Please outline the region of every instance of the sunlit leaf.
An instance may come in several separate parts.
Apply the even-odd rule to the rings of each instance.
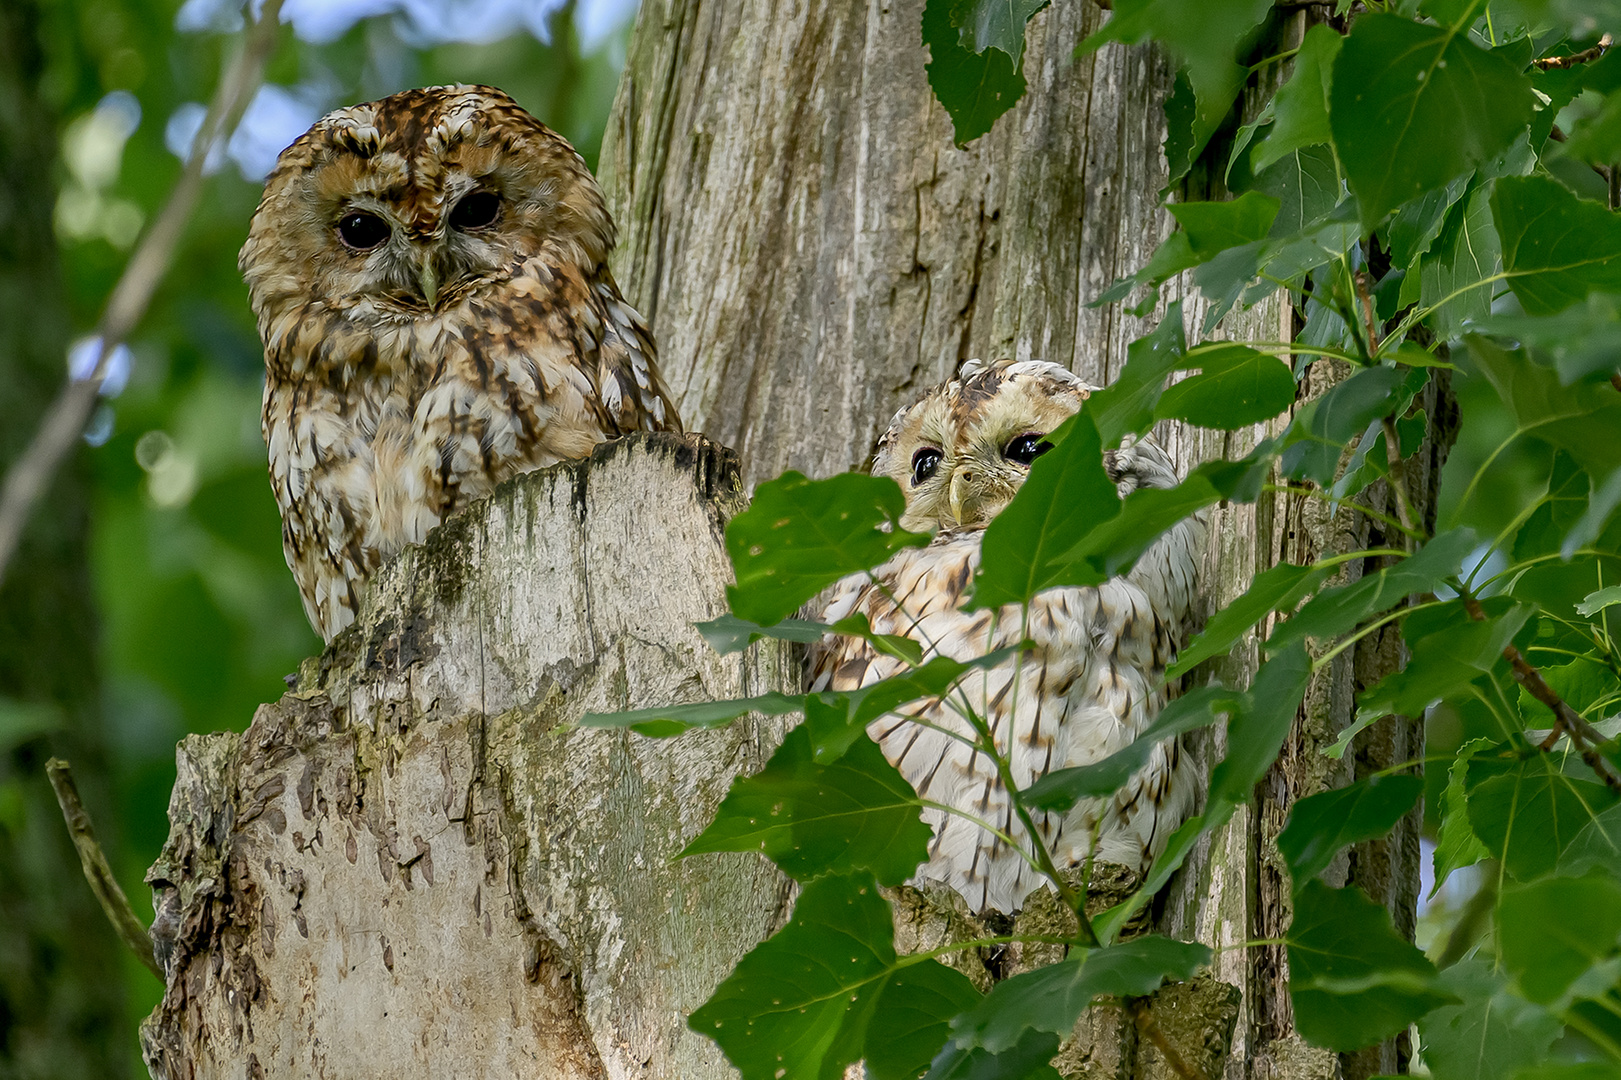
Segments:
[[[1173,384],[1163,392],[1154,415],[1160,419],[1175,418],[1200,426],[1222,430],[1233,430],[1248,427],[1270,418],[1287,409],[1295,397],[1295,380],[1287,363],[1238,343],[1198,354],[1188,362],[1199,364],[1200,374]]]
[[[1600,784],[1565,776],[1540,753],[1520,762],[1508,771],[1476,782],[1476,775],[1482,772],[1479,757],[1472,763],[1468,781],[1468,817],[1474,833],[1515,878],[1526,882],[1553,870],[1563,852],[1595,816],[1616,803],[1616,796]]]
[[[1609,666],[1598,659],[1578,658],[1568,663],[1539,665],[1539,669],[1544,681],[1557,696],[1579,714],[1587,714],[1599,701],[1613,701],[1615,693],[1621,689],[1621,682]],[[1522,685],[1519,693],[1521,712],[1529,725],[1551,728],[1556,721],[1553,712]]]
[[[1307,147],[1333,141],[1327,112],[1334,65],[1342,46],[1344,38],[1328,25],[1315,25],[1308,30],[1295,57],[1293,75],[1278,91],[1274,99],[1274,122],[1266,139],[1252,153],[1252,167],[1258,173],[1291,152]]]
[[[1297,890],[1327,868],[1342,847],[1383,836],[1413,807],[1423,790],[1423,779],[1415,776],[1373,776],[1343,788],[1326,791],[1298,801],[1291,810],[1287,821],[1276,842],[1287,863]]]
[[[1037,12],[1046,7],[1050,0],[973,0],[967,6],[966,16],[960,23],[961,45],[974,53],[980,53],[989,48],[996,48],[1005,53],[1016,63],[1021,60],[1025,42],[1025,23]]]
[[[897,523],[905,508],[905,496],[892,479],[848,473],[815,482],[792,470],[756,489],[751,506],[727,523],[726,544],[738,583],[726,589],[732,611],[740,618],[767,627],[788,618],[825,587],[848,575],[878,566],[900,549],[927,545],[929,536],[902,530]]]
[[[884,884],[897,885],[909,878],[926,856],[931,829],[922,822],[917,794],[870,739],[857,739],[845,754],[829,765],[815,763],[809,734],[802,727],[792,730],[761,772],[735,780],[708,827],[681,852],[682,857],[722,851],[760,851],[795,879],[806,880],[826,873],[843,874],[868,869]]]
[[[1206,202],[1172,203],[1166,207],[1177,221],[1186,235],[1192,252],[1202,260],[1207,260],[1227,249],[1267,238],[1279,210],[1281,200],[1252,190],[1232,200]]]
[[[895,970],[879,994],[871,1020],[864,1058],[866,1074],[874,1080],[916,1080],[925,1073],[948,1039],[950,1019],[976,1004],[982,996],[965,975],[932,959]]]
[[[1412,1021],[1453,998],[1436,987],[1434,967],[1419,950],[1396,933],[1389,912],[1354,888],[1333,889],[1314,877],[1296,895],[1293,921],[1286,935],[1291,990],[1297,1029],[1310,1043],[1344,1052],[1374,1043],[1406,1028]]]
[[[963,33],[976,6],[975,0],[925,0],[922,18],[922,40],[929,52],[926,74],[930,87],[952,121],[956,144],[962,146],[989,131],[997,119],[1012,108],[1026,91],[1021,59],[997,47],[977,52],[963,44]]]
[[[1373,224],[1402,203],[1444,184],[1508,147],[1530,121],[1534,101],[1529,80],[1505,58],[1472,45],[1466,35],[1388,14],[1374,13],[1357,18],[1334,65],[1330,117],[1335,143],[1366,223]]]
[[[1471,740],[1460,747],[1448,769],[1448,780],[1443,792],[1440,819],[1441,825],[1433,857],[1433,875],[1435,883],[1431,891],[1432,896],[1440,889],[1452,871],[1478,862],[1489,857],[1490,852],[1474,833],[1468,818],[1466,777],[1470,760],[1477,753],[1493,745],[1492,740],[1482,737]]]

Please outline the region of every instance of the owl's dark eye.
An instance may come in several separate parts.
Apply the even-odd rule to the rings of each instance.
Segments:
[[[449,225],[459,230],[471,230],[486,227],[494,223],[500,212],[501,201],[499,195],[491,191],[474,191],[463,197],[452,210],[449,217]]]
[[[1033,433],[1019,436],[1010,443],[1004,453],[1007,458],[1019,464],[1028,466],[1039,456],[1052,448],[1052,444],[1044,440],[1042,435]]]
[[[341,240],[348,247],[357,251],[367,251],[377,247],[388,238],[390,231],[388,224],[378,215],[363,211],[352,211],[338,221],[337,230]]]
[[[914,487],[921,484],[934,474],[942,458],[941,450],[931,447],[925,447],[917,450],[912,459],[912,482]]]

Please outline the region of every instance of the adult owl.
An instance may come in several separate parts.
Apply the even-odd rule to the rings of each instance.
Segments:
[[[969,660],[1029,637],[1034,651],[962,681],[961,692],[990,725],[1020,787],[1056,769],[1094,763],[1133,742],[1166,702],[1164,671],[1192,628],[1198,559],[1207,528],[1204,517],[1192,517],[1161,537],[1127,574],[1095,587],[1050,589],[1032,600],[1027,624],[1017,606],[997,612],[960,610],[979,563],[985,526],[1015,495],[1053,428],[1079,410],[1093,389],[1063,367],[1042,361],[969,362],[957,377],[898,413],[879,445],[871,472],[894,478],[906,493],[905,527],[937,530],[929,546],[905,550],[873,574],[850,577],[832,589],[820,618],[828,622],[863,612],[876,632],[912,637],[930,654]],[[1036,825],[1060,869],[1091,856],[1143,870],[1190,812],[1194,786],[1178,742],[1172,739],[1154,748],[1148,762],[1112,799],[1083,802],[1066,814],[1037,815]],[[946,702],[927,698],[870,724],[869,734],[923,798],[968,812],[1025,846],[1029,841],[992,762],[938,728],[972,737],[968,723]],[[1017,912],[1030,891],[1045,881],[1003,838],[960,816],[926,808],[925,819],[936,832],[919,879],[948,883],[977,911]],[[812,651],[812,689],[852,690],[898,673],[905,665],[856,638],[828,636]],[[1122,497],[1140,486],[1171,487],[1178,481],[1170,459],[1156,443],[1144,438],[1104,453],[1106,470]]]
[[[641,317],[622,299],[605,261],[616,234],[599,187],[574,149],[499,90],[481,86],[447,86],[415,90],[329,113],[283,152],[271,173],[240,258],[264,347],[266,378],[262,420],[272,484],[282,513],[284,549],[311,621],[327,641],[354,619],[364,581],[386,559],[513,474],[588,455],[597,443],[636,430],[681,430],[679,418],[657,370],[654,344]]]

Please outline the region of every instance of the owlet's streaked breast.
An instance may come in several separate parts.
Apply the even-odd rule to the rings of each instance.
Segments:
[[[601,190],[574,149],[498,89],[451,85],[411,91],[329,113],[283,153],[269,178],[240,258],[264,347],[267,377],[262,416],[272,486],[282,514],[284,551],[312,623],[327,641],[354,619],[365,582],[382,562],[514,474],[585,456],[602,441],[638,430],[682,430],[674,405],[657,371],[655,345],[641,317],[621,296],[605,262],[616,236]]]

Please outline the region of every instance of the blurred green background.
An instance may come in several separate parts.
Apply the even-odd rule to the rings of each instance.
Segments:
[[[258,340],[235,260],[266,173],[280,150],[326,110],[416,86],[457,82],[497,84],[572,142],[594,169],[636,0],[291,0],[264,86],[213,172],[171,271],[130,343],[134,360],[122,391],[104,400],[78,453],[42,503],[0,593],[0,1078],[143,1076],[135,1025],[159,1001],[160,984],[117,944],[83,880],[42,767],[51,754],[70,758],[111,860],[140,917],[151,921],[150,895],[141,878],[165,839],[176,742],[186,733],[245,728],[258,704],[277,698],[301,659],[319,650],[282,557],[259,423],[262,370]],[[64,379],[66,350],[92,328],[143,227],[157,214],[239,35],[240,9],[228,0],[5,0],[0,9],[0,397],[0,468],[17,458]]]

